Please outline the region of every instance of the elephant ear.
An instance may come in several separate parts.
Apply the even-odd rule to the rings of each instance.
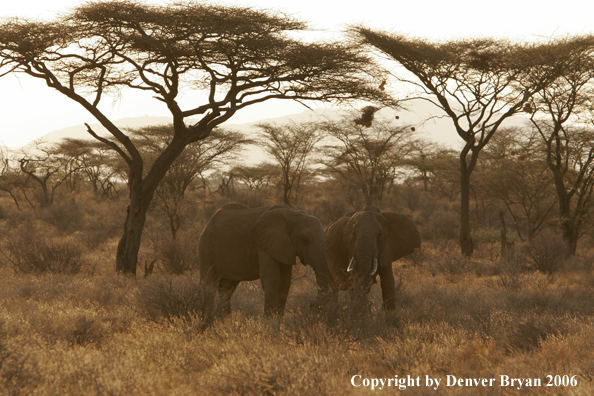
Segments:
[[[258,248],[265,251],[276,260],[288,265],[296,265],[296,251],[289,233],[288,214],[286,208],[274,208],[263,213],[256,222],[252,230],[252,236],[255,241]]]
[[[421,238],[418,230],[411,217],[405,215],[392,212],[381,213],[386,220],[385,224],[386,238],[384,248],[380,256],[380,265],[385,266],[391,265],[392,262],[414,252],[414,249],[419,248],[421,244]]]

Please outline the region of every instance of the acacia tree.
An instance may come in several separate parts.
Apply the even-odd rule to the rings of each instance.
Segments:
[[[397,175],[397,168],[405,163],[405,159],[412,147],[411,140],[412,129],[408,127],[396,127],[384,120],[376,120],[373,124],[361,125],[347,118],[337,122],[330,121],[320,124],[320,129],[332,139],[324,148],[324,153],[327,159],[324,163],[331,172],[348,181],[352,186],[363,194],[366,206],[373,206],[382,200],[385,189],[391,185]]]
[[[361,72],[369,65],[368,58],[341,44],[327,43],[307,43],[295,38],[308,27],[305,23],[277,13],[249,8],[205,3],[183,2],[164,5],[148,5],[135,1],[86,2],[67,14],[49,22],[9,19],[0,23],[0,74],[21,73],[43,80],[50,87],[81,105],[108,130],[109,138],[100,136],[87,124],[88,132],[98,140],[109,146],[123,158],[129,168],[128,183],[130,198],[123,234],[118,245],[116,257],[116,271],[135,275],[139,248],[147,211],[157,187],[171,165],[187,145],[206,138],[214,128],[228,120],[237,112],[252,105],[273,99],[332,101],[338,99],[374,97],[380,90],[369,89],[370,74]],[[170,143],[148,168],[138,148],[125,131],[119,128],[106,116],[101,107],[104,98],[116,92],[125,100],[128,90],[143,90],[164,104],[172,115],[173,133]],[[199,91],[204,94],[182,105],[179,94],[185,90]],[[199,120],[188,121],[189,116]]]
[[[13,165],[14,161],[10,157],[8,150],[4,148],[0,148],[0,191],[3,191],[10,195],[18,210],[20,211],[21,209],[17,196],[17,191],[24,183],[24,179],[17,168]]]
[[[278,167],[273,164],[264,162],[259,164],[251,166],[236,166],[229,172],[232,174],[247,187],[249,191],[254,191],[259,192],[267,188],[279,175]]]
[[[530,98],[553,81],[568,62],[567,55],[573,46],[588,45],[587,41],[580,37],[570,40],[559,40],[548,43],[518,44],[503,40],[485,39],[473,39],[436,43],[375,31],[362,27],[357,27],[353,30],[363,43],[379,50],[408,71],[396,79],[412,84],[419,89],[424,98],[432,103],[451,119],[457,133],[464,143],[459,155],[460,171],[460,192],[461,214],[460,243],[462,254],[471,255],[473,251],[470,222],[470,180],[481,151],[486,146],[505,120],[525,109]]]
[[[453,152],[453,150],[442,145],[425,139],[415,139],[410,146],[410,154],[404,159],[403,163],[413,170],[417,175],[411,179],[421,180],[424,190],[427,191],[435,178],[439,170],[443,168],[444,162],[448,162]]]
[[[79,171],[80,167],[75,158],[62,151],[59,144],[50,144],[40,141],[35,141],[35,147],[21,152],[19,161],[20,170],[26,177],[25,183],[31,182],[38,187],[35,192],[35,197],[41,207],[46,207],[53,204],[56,192],[59,188],[70,180]]]
[[[559,214],[564,241],[568,244],[571,254],[575,253],[578,240],[588,222],[594,198],[594,131],[592,127],[594,120],[594,102],[592,98],[594,91],[594,61],[593,57],[594,45],[575,47],[573,52],[569,55],[572,63],[554,83],[542,89],[533,99],[531,121],[541,139],[546,162],[552,175],[557,195]],[[594,38],[589,38],[593,45]]]
[[[311,123],[289,123],[282,125],[278,125],[270,123],[263,123],[256,125],[263,135],[259,140],[259,142],[267,153],[271,155],[280,168],[280,173],[279,184],[282,190],[283,198],[283,203],[288,206],[291,206],[291,195],[297,190],[309,164],[309,160],[316,144],[321,139],[321,135],[318,133],[316,125]]]
[[[82,180],[87,182],[92,187],[93,191],[97,196],[102,198],[116,196],[117,192],[116,186],[119,180],[125,180],[126,176],[124,166],[120,158],[114,150],[99,141],[86,139],[66,138],[59,143],[57,150],[63,155],[71,157],[77,169],[77,174]]]

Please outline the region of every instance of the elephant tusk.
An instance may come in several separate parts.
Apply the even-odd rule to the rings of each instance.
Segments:
[[[347,269],[347,272],[352,272],[354,269],[354,264],[355,260],[354,255],[351,260]]]
[[[318,284],[317,283],[313,275],[311,266],[307,265],[307,272],[309,277],[311,281],[316,287],[318,290],[322,290]]]
[[[378,259],[376,258],[374,258],[373,264],[373,268],[370,275],[372,276],[376,275],[378,268]]]

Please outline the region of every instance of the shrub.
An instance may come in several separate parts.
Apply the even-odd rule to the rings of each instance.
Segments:
[[[180,275],[187,271],[197,269],[199,260],[198,255],[198,236],[181,236],[174,240],[170,239],[162,240],[154,242],[153,247],[157,259],[161,264],[162,268],[167,274]]]
[[[65,235],[69,235],[76,231],[79,231],[85,228],[85,214],[81,205],[77,202],[66,201],[64,202],[55,203],[40,210],[37,214],[38,218],[56,227],[59,232]]]
[[[187,277],[157,277],[147,279],[139,288],[136,294],[136,299],[140,312],[148,319],[160,323],[164,321],[174,325],[185,322],[192,322],[197,332],[202,332],[213,324],[217,316],[215,305],[215,289]]]
[[[288,311],[284,320],[284,334],[295,343],[299,345],[328,345],[337,341],[348,349],[351,344],[358,341],[379,336],[387,329],[386,324],[381,321],[381,317],[372,313],[370,303],[367,299],[356,299],[347,302],[327,301],[320,304],[313,303],[305,307],[300,307],[294,310]]]
[[[83,265],[82,250],[72,241],[67,240],[59,241],[23,233],[21,235],[9,238],[6,243],[7,258],[15,271],[28,274],[50,273],[55,274],[74,274],[79,273]]]
[[[440,209],[433,213],[428,220],[427,224],[421,228],[421,231],[423,239],[446,240],[453,240],[457,238],[459,227],[459,217],[454,211],[447,211]]]
[[[452,251],[444,250],[439,258],[434,262],[433,267],[439,272],[451,275],[458,275],[467,273],[475,269],[476,264],[456,250]]]
[[[73,317],[64,315],[60,316],[48,316],[35,317],[34,327],[45,339],[48,344],[52,344],[57,341],[64,342],[70,345],[99,345],[107,332],[107,323],[103,323],[95,318],[82,315],[77,315]]]
[[[0,343],[0,394],[7,395],[34,394],[32,393],[40,384],[42,380],[37,364],[26,355],[21,354],[19,350],[14,350],[10,349],[4,345]]]
[[[415,248],[413,252],[403,258],[409,265],[417,267],[423,265],[427,258],[426,256],[425,249],[422,245],[420,248]]]
[[[531,240],[528,247],[527,253],[533,267],[537,270],[546,274],[551,275],[563,267],[566,263],[569,256],[569,248],[565,241],[556,233],[549,229],[542,232],[536,237]]]
[[[527,280],[526,273],[526,257],[522,254],[513,254],[508,258],[499,260],[499,267],[500,271],[498,275],[499,279],[498,283],[502,287],[509,290],[519,290],[524,286]]]
[[[510,351],[532,351],[539,348],[541,343],[551,335],[556,335],[560,332],[555,329],[554,323],[551,323],[551,318],[544,319],[542,316],[538,316],[531,314],[521,323],[517,324],[514,331],[510,335],[508,343],[508,347]]]

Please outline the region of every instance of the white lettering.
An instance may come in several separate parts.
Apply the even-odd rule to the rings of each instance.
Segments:
[[[404,378],[400,378],[398,381],[400,391],[401,390],[407,389],[406,388],[406,379]]]
[[[361,386],[361,384],[357,385],[356,383],[355,385],[355,378],[357,377],[361,378],[361,375],[355,375],[351,378],[351,382],[353,386],[357,387]]]
[[[521,379],[516,379],[514,380],[518,381],[519,385],[517,388],[519,390],[521,389],[523,382],[523,380]],[[512,384],[513,386],[514,379],[512,379]]]
[[[426,387],[432,387],[436,390],[439,386],[440,380],[439,378],[433,379],[427,375],[426,376]],[[435,383],[435,386],[432,385]]]

